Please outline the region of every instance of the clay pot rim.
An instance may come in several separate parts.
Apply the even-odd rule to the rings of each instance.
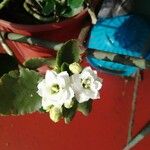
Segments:
[[[34,25],[30,25],[20,24],[14,23],[4,20],[0,19],[0,26],[4,27],[4,29],[7,28],[10,30],[14,31],[18,31],[22,30],[20,31],[24,30],[22,31],[34,32],[47,31],[47,28],[50,32],[50,30],[59,29],[66,27],[69,25],[79,22],[77,21],[79,20],[87,16],[88,16],[88,12],[87,8],[82,11],[82,12],[75,16],[71,18],[69,18],[63,21],[56,23],[57,22],[51,23],[42,24]]]

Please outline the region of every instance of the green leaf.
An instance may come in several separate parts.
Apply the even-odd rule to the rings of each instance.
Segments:
[[[56,61],[57,67],[60,69],[63,63],[65,63],[70,64],[74,62],[78,62],[79,60],[79,50],[80,52],[79,42],[76,40],[71,40],[67,42],[62,46],[61,50],[58,51]]]
[[[61,66],[61,72],[66,71],[68,72],[69,70],[69,64],[65,63],[64,62]]]
[[[36,69],[44,65],[48,65],[49,67],[54,68],[55,67],[56,59],[55,58],[51,59],[53,58],[50,59],[46,58],[34,58],[30,59],[25,62],[24,63],[25,66],[30,69]]]
[[[18,64],[17,60],[13,57],[6,54],[0,54],[0,77],[5,73],[7,73],[11,70],[17,69],[18,68]]]
[[[69,64],[67,63],[63,63],[61,66],[61,72],[66,71],[67,71],[67,73],[71,76],[73,74],[70,70],[69,68]]]
[[[83,11],[83,7],[81,6],[82,7],[74,8],[69,7],[65,10],[67,11],[63,14],[63,17],[68,17],[66,18],[72,17],[78,14],[82,11]]]
[[[59,0],[61,1],[57,0],[56,1],[56,8],[57,14],[59,17],[63,15],[65,12],[67,8],[67,5],[66,0]]]
[[[86,116],[91,112],[92,106],[92,100],[89,100],[89,101],[81,103],[78,104],[78,106],[77,110],[82,113],[82,114]]]
[[[38,82],[41,78],[39,74],[37,72],[26,69],[21,68],[19,72],[17,71],[12,71],[7,74],[4,75],[0,80],[0,114],[6,115],[15,114],[24,114],[33,112],[38,111],[41,107],[41,98],[37,93],[37,86]]]
[[[68,6],[70,6],[72,8],[77,8],[83,6],[84,0],[68,0],[67,3],[68,1]]]
[[[45,15],[50,15],[50,13],[54,11],[55,5],[55,4],[54,0],[45,0],[45,5],[43,7],[42,13]]]
[[[68,109],[64,107],[63,111],[63,115],[65,123],[67,124],[71,122],[76,113],[77,107],[77,102],[75,99],[74,103],[73,107],[72,107],[69,109]]]

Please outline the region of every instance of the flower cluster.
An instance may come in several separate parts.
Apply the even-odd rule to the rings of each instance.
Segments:
[[[92,70],[90,67],[87,67],[82,70],[79,64],[75,63],[74,63],[69,66],[70,71],[73,73],[70,77],[67,71],[65,71],[58,73],[53,70],[47,70],[45,77],[42,81],[39,82],[38,87],[38,93],[42,98],[42,105],[43,109],[50,113],[50,118],[55,122],[59,121],[62,118],[63,114],[62,116],[63,107],[67,108],[68,109],[74,106],[75,101],[77,101],[77,103],[83,103],[88,101],[91,99],[96,99],[100,98],[99,95],[99,90],[101,89],[102,85],[101,79],[97,77],[97,72]]]
[[[94,99],[99,99],[99,91],[102,86],[102,80],[98,77],[97,72],[91,69],[91,67],[81,67],[80,63],[83,61],[82,58],[84,52],[82,48],[81,42],[75,39],[72,39],[62,44],[58,44],[58,49],[56,57],[48,57],[44,58],[42,57],[38,57],[32,58],[27,60],[20,66],[15,58],[6,56],[1,56],[0,60],[0,67],[2,67],[2,72],[0,78],[0,115],[23,115],[28,113],[39,112],[46,112],[49,114],[51,121],[57,122],[62,119],[63,119],[65,123],[70,123],[75,116],[76,112],[80,112],[86,116],[91,112],[92,108],[92,104]],[[4,59],[10,66],[5,67],[3,63]]]

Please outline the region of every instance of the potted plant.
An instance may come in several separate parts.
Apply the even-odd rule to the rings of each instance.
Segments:
[[[50,57],[56,54],[48,49],[53,49],[55,44],[64,42],[70,39],[77,38],[81,29],[85,26],[90,23],[89,18],[88,11],[91,15],[91,12],[89,8],[95,6],[97,0],[93,1],[85,0],[29,0],[0,0],[0,18],[1,44],[0,45],[10,54],[12,53],[7,51],[9,48],[15,55],[21,63],[25,60],[34,57]],[[39,41],[32,45],[32,47],[28,44],[27,44],[29,40],[20,41],[24,38],[23,36],[28,36],[28,40],[32,37],[37,38],[51,42],[52,42],[51,46],[45,47],[38,46]],[[14,34],[7,34],[7,32],[11,32]],[[20,34],[24,35],[20,37]],[[1,50],[2,52],[2,47]]]
[[[98,77],[97,72],[92,70],[91,67],[86,67],[81,63],[80,52],[81,50],[79,41],[75,40],[69,40],[61,46],[60,50],[57,53],[56,59],[44,58],[33,58],[24,62],[24,64],[18,66],[16,59],[7,55],[0,55],[0,66],[1,70],[0,75],[0,115],[23,115],[28,113],[39,112],[43,112],[47,113],[52,121],[57,122],[62,119],[64,119],[65,123],[69,123],[75,115],[77,111],[81,112],[82,114],[86,116],[90,113],[92,106],[92,101],[99,98],[99,91],[102,86],[102,80]],[[41,67],[43,67],[43,65],[47,66],[44,73],[41,71]]]
[[[1,70],[0,75],[0,114],[5,115],[21,115],[37,111],[50,113],[49,114],[52,121],[57,122],[63,118],[65,123],[69,123],[73,118],[77,111],[81,111],[84,115],[88,115],[91,110],[92,103],[92,99],[96,99],[99,98],[99,92],[102,84],[95,71],[94,71],[89,67],[84,68],[81,64],[81,58],[80,53],[82,50],[80,41],[73,38],[78,38],[81,29],[88,24],[90,24],[88,12],[93,15],[93,12],[89,9],[90,5],[89,1],[83,0],[7,0],[2,0],[0,4],[0,14],[1,18],[0,23],[0,41],[1,47],[8,55],[4,54],[0,54],[0,66]],[[79,85],[82,89],[78,89]],[[44,93],[47,91],[46,96]],[[53,50],[58,50],[57,52]],[[15,57],[8,56],[10,55]]]

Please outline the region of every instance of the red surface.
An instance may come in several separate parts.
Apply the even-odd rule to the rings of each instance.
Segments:
[[[123,78],[100,73],[100,75],[103,79],[103,88],[101,94],[101,100],[95,101],[93,105],[93,109],[91,113],[88,117],[85,117],[78,112],[73,121],[68,125],[67,125],[62,121],[56,124],[52,122],[47,114],[42,114],[36,113],[23,116],[18,116],[0,117],[0,150],[62,150],[122,150],[125,145],[127,141],[128,128],[130,115],[131,111],[132,95],[133,92],[134,80],[131,80],[127,82]],[[133,132],[133,137],[150,119],[150,111],[149,107],[150,105],[149,96],[150,71],[145,71],[144,76],[144,80],[140,84],[136,108],[135,121]],[[150,136],[149,136],[132,149],[135,150],[150,150]],[[29,49],[28,53],[24,53],[22,56],[25,60],[32,53]],[[33,55],[35,54],[39,57],[39,53],[34,53],[33,51]],[[40,55],[44,57],[43,51]]]
[[[135,121],[133,133],[133,136],[137,134],[149,121],[150,123],[150,97],[149,99],[150,95],[149,91],[150,77],[149,79],[150,75],[150,70],[149,72],[148,70],[144,72],[144,80],[140,82],[140,85],[138,95],[136,111],[135,117]],[[135,150],[137,149],[138,150],[149,150],[150,148],[150,136],[147,136],[145,139],[138,144],[136,145]]]
[[[127,140],[128,124],[130,115],[133,86],[134,81],[132,80],[127,82],[122,78],[109,75],[103,73],[99,75],[104,79],[102,92],[101,95],[101,100],[94,101],[93,110],[89,117],[85,117],[78,113],[74,119],[69,125],[65,125],[62,121],[56,124],[50,121],[48,115],[36,113],[17,117],[13,116],[9,117],[0,117],[0,150],[38,150],[45,149],[60,150],[58,149],[67,150],[100,150],[122,150]],[[136,115],[135,124],[134,134],[136,134],[140,129],[150,118],[150,111],[149,107],[150,103],[149,98],[149,91],[148,86],[150,82],[150,77],[149,79],[150,72],[146,71],[144,75],[144,80],[140,84]],[[132,150],[150,150],[150,142],[149,144],[150,137],[147,137]]]

